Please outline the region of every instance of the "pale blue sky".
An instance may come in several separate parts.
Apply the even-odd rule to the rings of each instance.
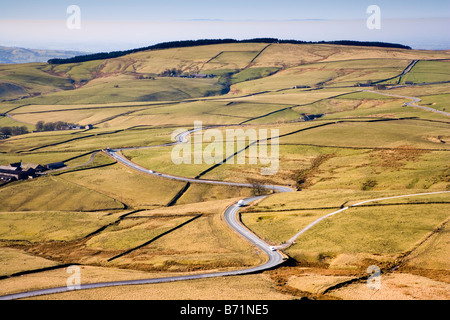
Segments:
[[[427,18],[450,17],[450,1],[446,0],[355,0],[340,1],[336,0],[322,0],[318,1],[304,0],[168,0],[128,0],[124,1],[112,0],[21,0],[9,1],[1,0],[0,19],[56,20],[64,19],[65,9],[68,5],[75,4],[82,8],[85,20],[168,20],[211,19],[234,20],[281,20],[304,19],[353,19],[364,18],[366,8],[373,3],[381,8],[386,19],[413,18]]]
[[[120,50],[149,45],[163,41],[208,38],[232,38],[241,39],[257,37],[272,37],[312,41],[345,39],[394,42],[409,45],[416,48],[446,49],[450,48],[450,0],[355,0],[341,1],[323,0],[319,1],[287,0],[171,0],[161,1],[129,0],[125,1],[109,0],[18,0],[12,1],[0,0],[0,45],[62,49],[75,49],[89,51],[103,51]],[[66,27],[67,7],[74,4],[81,8],[81,30],[70,30]],[[377,4],[381,10],[381,30],[368,30],[365,23],[369,15],[366,11],[367,6]]]

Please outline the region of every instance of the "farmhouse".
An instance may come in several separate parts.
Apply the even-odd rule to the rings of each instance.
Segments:
[[[77,125],[69,125],[68,128],[70,130],[78,130],[83,129],[81,130],[88,129],[93,129],[93,125],[91,124],[89,124],[85,126]]]
[[[0,166],[0,180],[7,182],[19,180],[23,180],[31,178],[34,178],[36,175],[36,170],[33,168],[29,168],[25,170],[22,167],[21,163],[14,163],[7,166]]]

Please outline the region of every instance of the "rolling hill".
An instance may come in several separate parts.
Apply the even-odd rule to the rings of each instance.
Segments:
[[[51,59],[59,58],[60,59],[65,59],[85,54],[84,52],[78,51],[53,50],[41,49],[31,49],[16,47],[12,47],[0,46],[0,64],[32,63],[33,62],[45,62]]]
[[[224,211],[240,199],[263,193],[260,185],[281,185],[297,191],[284,193],[268,192],[268,196],[240,210],[241,222],[271,246],[284,244],[295,234],[318,219],[326,219],[305,231],[285,252],[290,263],[276,269],[238,278],[197,280],[156,285],[128,286],[69,292],[49,297],[65,298],[170,297],[182,295],[186,299],[198,299],[198,295],[223,298],[224,287],[228,298],[267,299],[355,299],[375,295],[380,298],[448,299],[449,262],[443,258],[448,250],[449,193],[450,187],[450,125],[448,109],[450,93],[450,55],[448,51],[412,50],[407,48],[326,43],[297,43],[265,41],[233,42],[154,48],[81,61],[67,60],[58,63],[0,64],[0,127],[25,125],[31,130],[37,122],[68,122],[89,127],[15,135],[0,140],[0,166],[21,161],[26,167],[63,161],[67,166],[32,180],[5,182],[0,187],[0,262],[0,295],[42,288],[65,286],[67,275],[64,269],[40,270],[41,266],[79,264],[83,269],[83,283],[149,278],[238,269],[263,264],[268,258],[226,225]],[[173,163],[173,133],[191,129],[197,120],[205,127],[212,126],[224,137],[228,129],[239,129],[236,140],[243,143],[244,163]],[[277,130],[279,169],[275,175],[261,176],[264,163],[252,162],[246,130]],[[368,266],[379,266],[382,272],[383,290],[365,292]],[[133,163],[152,171],[150,175],[113,159],[107,148],[115,149]],[[179,177],[241,183],[213,185],[169,179],[162,173]],[[225,148],[222,139],[214,139],[215,152]],[[211,145],[202,145],[193,152],[211,152]],[[424,196],[376,200],[415,194]],[[350,207],[365,200],[373,200],[357,207]],[[343,207],[347,211],[327,216]],[[16,277],[23,272],[33,274]]]

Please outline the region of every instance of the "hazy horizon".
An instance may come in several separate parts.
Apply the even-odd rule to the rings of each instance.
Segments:
[[[450,1],[430,0],[425,3],[421,1],[393,1],[381,0],[376,2],[363,0],[337,1],[328,0],[317,3],[306,1],[278,0],[277,2],[252,0],[242,1],[231,0],[225,3],[200,0],[191,1],[171,0],[163,3],[156,1],[130,0],[124,4],[117,1],[107,1],[103,0],[91,1],[83,0],[73,1],[61,0],[56,4],[48,0],[38,1],[20,0],[4,4],[0,16],[0,29],[4,31],[0,35],[0,45],[40,49],[71,50],[93,52],[124,50],[147,46],[166,41],[225,38],[244,39],[270,37],[274,38],[313,41],[348,40],[389,42],[407,45],[415,49],[430,49],[435,50],[450,49]],[[375,3],[381,10],[381,29],[368,29],[366,22],[370,15],[366,8]],[[80,29],[70,30],[66,24],[68,18],[67,7],[74,4],[80,7]]]

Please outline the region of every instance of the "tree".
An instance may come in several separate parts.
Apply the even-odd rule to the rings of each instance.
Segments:
[[[55,129],[55,124],[52,122],[47,122],[49,123],[44,123],[44,131],[54,131]]]
[[[252,195],[255,196],[263,195],[268,193],[268,191],[264,186],[264,182],[259,181],[255,179],[249,178],[247,180],[252,186]]]
[[[12,134],[12,128],[10,127],[4,127],[0,128],[2,135],[7,136],[11,136]]]
[[[12,132],[12,135],[19,135],[28,133],[28,130],[26,126],[20,126],[22,127],[16,126],[15,126],[11,128]]]
[[[44,121],[38,121],[36,124],[36,130],[40,132],[43,131],[44,131]]]
[[[53,125],[55,126],[55,130],[62,130],[67,129],[68,125],[67,122],[59,121],[58,121]]]
[[[39,121],[36,125],[36,130],[40,132],[45,131],[65,130],[69,129],[70,127],[75,125],[73,123],[69,123],[64,121],[50,122]]]
[[[0,135],[7,138],[11,136],[24,134],[28,133],[28,130],[26,126],[20,126],[22,127],[16,126],[11,127],[7,126],[8,127],[1,127],[0,130]]]

